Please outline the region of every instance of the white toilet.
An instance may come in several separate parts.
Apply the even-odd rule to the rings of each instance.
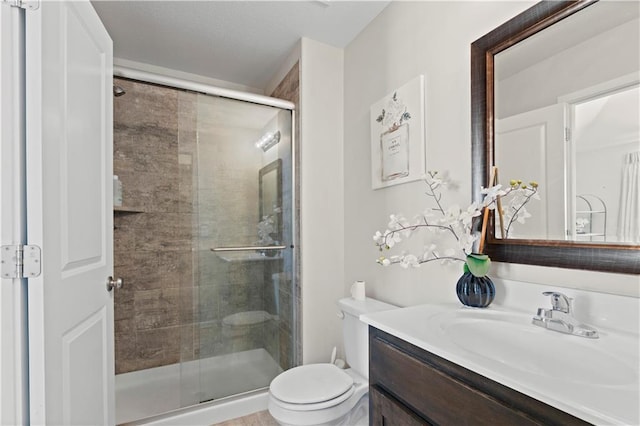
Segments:
[[[395,306],[369,298],[360,301],[349,298],[338,300],[338,305],[343,315],[343,332],[346,360],[350,368],[343,370],[330,363],[304,365],[290,369],[280,374],[271,382],[269,396],[269,413],[282,425],[368,425],[368,325],[358,320],[361,314],[393,309]]]

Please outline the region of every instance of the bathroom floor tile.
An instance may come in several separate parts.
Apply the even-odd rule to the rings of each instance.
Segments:
[[[214,425],[215,426],[278,426],[278,424],[269,413],[267,410],[263,411],[246,416],[230,420]]]

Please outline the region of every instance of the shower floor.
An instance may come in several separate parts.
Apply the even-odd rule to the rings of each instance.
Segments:
[[[153,368],[117,375],[115,380],[116,396],[116,423],[120,424],[160,414],[183,407],[192,405],[269,386],[272,379],[283,371],[265,349],[255,349],[253,350]]]

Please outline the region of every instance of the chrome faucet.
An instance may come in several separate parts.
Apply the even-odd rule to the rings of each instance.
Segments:
[[[561,293],[549,291],[542,294],[551,297],[551,309],[538,308],[537,313],[532,320],[532,324],[545,328],[563,333],[590,338],[598,338],[598,331],[586,325],[581,323],[573,317],[571,303],[572,299]]]
[[[548,291],[541,294],[551,297],[552,310],[559,311],[567,314],[571,314],[571,299],[565,295],[561,293],[557,292],[552,292]]]

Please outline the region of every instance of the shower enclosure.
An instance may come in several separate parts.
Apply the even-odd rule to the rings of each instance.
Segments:
[[[296,365],[297,299],[295,280],[292,110],[263,105],[117,78],[115,84],[127,93],[114,99],[114,171],[122,185],[122,204],[114,213],[114,253],[116,276],[123,277],[125,284],[115,295],[116,403],[118,423],[136,420],[180,408],[265,388],[278,373]]]

